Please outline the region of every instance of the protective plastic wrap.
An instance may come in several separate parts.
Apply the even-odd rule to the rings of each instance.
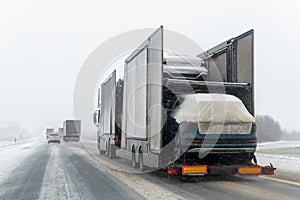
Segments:
[[[255,122],[255,118],[251,115],[245,107],[241,100],[236,97],[232,95],[224,94],[192,94],[183,96],[184,100],[183,102],[175,112],[174,110],[173,116],[178,123],[185,122],[197,122],[198,124],[200,134],[249,134],[251,131],[252,123]]]

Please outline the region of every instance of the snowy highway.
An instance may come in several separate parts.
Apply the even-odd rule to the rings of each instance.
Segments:
[[[7,166],[13,169],[9,172],[9,169],[2,169],[9,173],[5,178],[4,174],[0,182],[0,199],[12,200],[15,199],[25,199],[29,200],[40,199],[129,199],[141,199],[142,197],[110,176],[100,169],[97,169],[83,158],[69,150],[66,145],[61,145],[53,144],[49,145],[45,142],[41,142],[32,146],[28,146],[0,156],[1,162],[2,163],[11,161],[10,157],[15,157],[14,166]]]
[[[37,199],[298,199],[300,195],[300,191],[299,174],[295,172],[289,172],[279,169],[277,175],[269,177],[243,177],[235,176],[213,177],[207,177],[194,181],[185,182],[177,178],[169,178],[158,173],[130,173],[130,165],[120,159],[116,159],[110,160],[104,156],[99,156],[95,142],[89,142],[53,144],[48,145],[45,141],[36,141],[31,143],[17,145],[13,148],[7,149],[0,152],[0,199],[10,200],[11,199],[26,199],[30,200]]]

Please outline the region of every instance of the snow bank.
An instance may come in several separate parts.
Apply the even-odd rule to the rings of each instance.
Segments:
[[[300,141],[280,141],[276,142],[258,143],[256,155],[260,164],[265,165],[266,165],[271,162],[277,169],[282,170],[300,173]]]
[[[42,144],[42,140],[37,139],[30,142],[28,141],[25,143],[14,145],[4,147],[0,148],[0,164],[1,162],[0,169],[0,182],[6,178],[12,170],[16,168],[18,165],[28,154],[33,152],[34,150],[38,145],[38,144]]]
[[[261,149],[274,149],[285,148],[289,148],[300,147],[300,141],[296,141],[298,140],[294,141],[280,141],[272,142],[258,143],[258,148]]]
[[[40,141],[42,139],[40,138],[34,137],[32,136],[28,136],[30,137],[18,138],[17,137],[16,144],[14,138],[15,137],[0,140],[0,153],[7,150],[8,149],[12,149],[18,147],[18,145],[31,143],[36,141]]]
[[[274,167],[275,167],[280,171],[288,171],[298,173],[300,174],[300,167],[299,169],[300,163],[300,159],[294,158],[286,158],[274,155],[260,154],[259,152],[256,156],[258,161],[258,164],[264,166],[269,165],[269,163],[272,163]]]

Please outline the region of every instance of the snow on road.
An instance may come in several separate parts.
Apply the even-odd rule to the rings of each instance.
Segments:
[[[60,148],[50,148],[48,152],[50,156],[46,169],[43,181],[39,199],[80,199],[80,194],[79,196],[76,192],[76,188],[72,182],[73,181],[69,181],[69,176],[68,178],[64,170],[64,163],[62,159],[62,158],[58,155],[62,153]],[[72,194],[69,193],[70,189],[72,189]]]
[[[39,144],[43,141],[37,138],[30,138],[32,139],[28,139],[21,141],[17,142],[17,144],[7,145],[9,142],[5,141],[1,141],[0,146],[0,182],[14,169],[15,169],[22,160],[27,156],[24,155],[27,155],[33,152],[34,152],[34,150],[38,145]]]

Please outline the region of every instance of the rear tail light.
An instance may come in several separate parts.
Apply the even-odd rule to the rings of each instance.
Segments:
[[[256,140],[246,140],[247,143],[256,143],[258,141]]]
[[[204,140],[196,139],[195,140],[194,138],[193,143],[203,143]]]
[[[117,135],[114,139],[116,144],[120,143],[119,142],[119,137]]]
[[[269,164],[271,165],[263,167],[263,174],[268,175],[274,175],[275,173],[276,167],[275,169],[271,163]]]
[[[275,172],[274,169],[265,169],[264,174],[269,175],[274,175]]]
[[[187,127],[188,126],[197,125],[197,122],[186,122]]]
[[[177,168],[168,168],[168,175],[178,175],[178,171]]]

